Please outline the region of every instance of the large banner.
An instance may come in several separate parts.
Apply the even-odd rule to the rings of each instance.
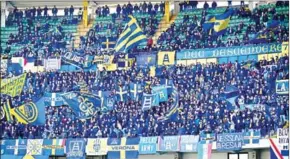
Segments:
[[[282,95],[284,95],[289,94],[289,80],[276,80],[276,93]]]
[[[53,58],[51,59],[44,59],[44,66],[46,71],[55,70],[59,70],[61,67],[61,59],[59,58]]]
[[[289,132],[288,128],[282,129],[283,128],[279,128],[277,132],[278,143],[277,145],[279,150],[281,150],[281,155],[284,156],[289,156]]]
[[[184,135],[180,137],[180,152],[197,152],[197,148],[199,140],[199,136],[197,135],[198,136],[190,135]]]
[[[199,59],[204,58],[209,58],[226,57],[235,56],[252,55],[256,54],[275,53],[281,53],[282,51],[282,45],[280,44],[263,44],[261,45],[246,46],[240,47],[242,46],[229,47],[225,47],[209,49],[210,48],[200,49],[195,49],[189,50],[191,49],[183,50],[177,52],[177,60]]]
[[[139,149],[139,154],[155,154],[157,149],[157,137],[142,137],[140,138]]]
[[[89,155],[97,156],[98,155],[106,155],[108,150],[107,149],[107,138],[98,138],[94,139],[88,139],[88,140],[86,148],[86,154]]]
[[[66,157],[69,159],[85,159],[85,148],[86,144],[84,139],[67,139],[66,144]]]
[[[231,151],[240,150],[242,149],[243,141],[244,138],[243,133],[225,133],[223,134],[218,134],[217,137],[216,145],[217,151]]]
[[[148,54],[149,53],[143,54],[142,53],[140,54],[137,56],[136,55],[137,65],[138,67],[142,67],[155,66],[156,64],[156,53]]]
[[[180,146],[179,139],[180,136],[165,136],[163,137],[159,136],[158,139],[158,151],[175,152],[179,151]]]
[[[175,51],[165,52],[162,51],[158,52],[158,65],[163,65],[161,66],[168,65],[174,65],[175,63]]]

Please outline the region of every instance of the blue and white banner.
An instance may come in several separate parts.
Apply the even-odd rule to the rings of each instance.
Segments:
[[[123,86],[123,87],[118,86],[116,90],[116,99],[117,101],[121,101],[122,102],[127,101],[128,94],[128,90],[127,87]]]
[[[158,139],[158,151],[175,152],[179,151],[180,149],[180,136],[162,136],[164,137],[159,136]]]
[[[289,80],[276,80],[276,93],[282,95],[284,95],[289,94]]]
[[[55,70],[59,70],[61,67],[61,59],[59,58],[50,58],[48,59],[44,59],[44,67],[46,71]]]
[[[216,145],[217,151],[232,151],[241,150],[242,148],[244,137],[243,133],[225,133],[223,134],[218,134],[217,136],[217,140]]]
[[[154,94],[149,94],[143,93],[142,102],[142,109],[143,111],[151,109],[151,107],[155,106],[159,106],[159,98],[158,94],[152,95]]]
[[[139,147],[139,154],[155,154],[157,149],[157,137],[142,137],[140,138]]]
[[[133,100],[138,101],[141,97],[143,90],[141,84],[131,83],[130,84],[130,98]]]
[[[159,98],[159,102],[164,102],[168,101],[168,95],[167,86],[163,85],[159,85],[161,86],[156,86],[152,87],[152,93],[154,94],[158,94]]]
[[[4,145],[4,153],[2,154],[13,155],[25,155],[27,151],[27,140],[25,139],[18,139],[14,140],[3,140],[5,141],[1,143]]]
[[[137,57],[136,55],[137,65],[139,67],[146,67],[155,66],[156,64],[156,53],[147,54],[149,53],[144,54],[140,53]]]
[[[275,53],[281,53],[282,51],[282,45],[277,43],[278,44],[273,43],[275,44],[264,44],[260,45],[244,46],[224,47],[216,48],[210,49],[212,48],[198,49],[192,49],[182,50],[178,52],[176,56],[177,60],[183,60],[196,59],[209,58],[226,57],[235,56],[252,55],[256,54]]]
[[[259,144],[259,143],[261,136],[261,132],[258,130],[249,130],[251,131],[244,132],[244,144]]]
[[[197,152],[197,148],[199,140],[199,136],[197,135],[198,136],[192,135],[184,135],[180,136],[180,152]]]
[[[205,134],[203,133],[201,134],[200,135],[200,143],[204,144],[209,143],[213,143],[211,142],[215,141],[216,136],[215,135],[214,133],[209,134]]]
[[[85,151],[86,143],[84,139],[67,139],[66,142],[66,157],[69,159],[85,159]]]
[[[49,93],[45,92],[44,97],[43,96],[44,100],[45,106],[61,106],[65,104],[65,100],[62,97],[62,93]]]

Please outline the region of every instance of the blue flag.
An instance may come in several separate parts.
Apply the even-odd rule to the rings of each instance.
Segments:
[[[200,136],[200,143],[203,144],[213,143],[215,141],[216,137],[214,133],[210,133],[204,134],[206,133],[201,133]]]
[[[154,137],[142,137],[140,138],[139,149],[139,154],[155,154],[157,150],[157,138],[156,136]]]
[[[86,155],[85,154],[85,150],[86,144],[85,139],[67,139],[66,142],[66,157],[69,159],[85,159]]]
[[[117,101],[119,101],[123,102],[127,100],[127,96],[128,92],[127,88],[124,86],[122,87],[118,86],[116,91],[116,95]]]
[[[244,144],[259,144],[259,141],[261,137],[261,132],[258,130],[253,130],[245,132],[244,133]]]
[[[140,95],[141,96],[143,91],[142,88],[141,84],[130,83],[130,98],[136,101],[137,101],[140,99]]]
[[[139,137],[133,138],[128,138],[122,137],[124,138],[109,138],[107,141],[108,150],[107,157],[109,159],[137,159],[139,155],[138,148],[140,138]]]
[[[4,145],[4,153],[2,154],[9,155],[25,155],[27,150],[27,140],[25,139],[18,139],[14,140],[4,140],[4,142],[2,142]]]
[[[180,136],[166,136],[162,137],[160,136],[159,135],[158,140],[159,151],[171,152],[173,152],[171,151],[176,152],[180,150],[180,144],[179,139],[180,141]]]
[[[63,93],[49,93],[45,92],[44,96],[44,100],[45,106],[61,106],[65,104],[61,94]]]
[[[266,28],[260,31],[256,34],[254,36],[249,42],[252,43],[266,43],[268,39],[267,38],[270,34],[274,35],[275,30],[277,29],[280,24],[280,22],[276,20],[271,20],[267,22]]]
[[[168,94],[167,87],[164,85],[159,85],[161,86],[156,86],[152,87],[152,93],[154,94],[158,94],[159,98],[159,102],[167,102],[168,100]]]
[[[269,22],[268,20],[266,27],[272,29],[276,28],[280,25],[280,21],[276,20],[270,20]]]
[[[44,139],[42,148],[43,152],[43,155],[46,155],[51,156],[49,155],[56,156],[62,156],[66,153],[64,153],[65,143],[66,139]]]
[[[152,105],[153,101],[153,95],[151,94],[145,94],[144,92],[142,102],[142,110],[145,110],[143,111],[147,110],[152,109],[150,108],[154,105]]]
[[[165,115],[165,116],[162,117],[158,120],[161,121],[176,121],[179,115],[179,111],[178,107],[179,103],[179,97],[178,92],[176,88],[173,88],[172,97],[172,103],[169,110]]]
[[[82,119],[89,118],[93,116],[98,112],[101,111],[101,101],[99,97],[95,95],[89,93],[79,92],[75,92],[75,91],[73,92],[63,93],[62,96],[65,101],[74,111],[77,116]]]
[[[102,112],[106,112],[114,109],[115,100],[113,96],[111,95],[109,94],[111,94],[110,91],[100,91],[99,90],[98,95],[101,100],[102,110]]]

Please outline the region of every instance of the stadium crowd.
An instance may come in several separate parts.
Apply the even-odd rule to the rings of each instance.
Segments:
[[[154,107],[147,111],[142,111],[141,100],[135,101],[130,99],[125,102],[115,102],[114,110],[105,113],[101,111],[91,119],[83,120],[79,120],[73,112],[68,106],[54,107],[46,107],[46,124],[42,126],[25,125],[20,123],[9,123],[3,120],[2,125],[3,134],[1,138],[52,138],[75,137],[110,137],[133,136],[176,135],[207,133],[240,132],[252,129],[261,131],[262,136],[268,136],[274,133],[276,129],[285,126],[289,118],[289,98],[286,96],[278,96],[275,93],[275,79],[288,79],[289,73],[288,69],[289,65],[288,56],[284,56],[270,61],[262,60],[258,62],[253,61],[250,68],[244,66],[243,63],[211,64],[202,65],[198,63],[196,65],[188,66],[177,65],[169,68],[163,67],[160,72],[156,77],[152,77],[148,74],[149,69],[141,69],[136,67],[126,70],[109,72],[103,71],[96,80],[96,72],[63,72],[27,73],[27,81],[21,95],[11,99],[14,107],[23,103],[40,97],[45,92],[66,92],[75,90],[74,86],[77,86],[79,82],[86,82],[89,92],[107,91],[111,91],[111,96],[115,95],[117,86],[128,86],[130,82],[141,83],[145,93],[150,93],[152,86],[159,85],[161,79],[165,79],[172,80],[179,93],[179,115],[177,119],[173,121],[169,120],[165,121],[161,120],[169,109],[172,98],[169,98],[168,102],[162,102],[159,107]],[[239,93],[234,104],[221,97],[228,85],[238,87]],[[252,104],[256,106],[250,108],[241,108],[245,104]],[[11,97],[4,97],[2,102],[4,102]],[[276,67],[267,67],[276,65]]]
[[[198,63],[190,66],[177,65],[169,67],[158,67],[159,73],[154,77],[150,77],[149,68],[138,68],[135,63],[129,70],[108,71],[104,70],[98,74],[94,71],[66,72],[55,71],[34,73],[28,72],[26,82],[21,95],[13,98],[1,95],[1,105],[11,99],[11,107],[16,107],[39,98],[46,92],[67,92],[75,90],[77,85],[82,82],[86,84],[89,92],[110,91],[113,97],[116,93],[116,87],[121,86],[129,87],[130,82],[141,83],[144,93],[151,93],[152,87],[160,84],[161,79],[172,80],[179,93],[179,114],[176,120],[162,120],[170,108],[172,97],[166,102],[162,102],[159,107],[154,107],[150,110],[142,111],[142,100],[136,101],[130,98],[125,102],[115,102],[113,110],[106,112],[99,112],[92,118],[84,120],[79,120],[69,106],[52,107],[46,107],[46,124],[43,126],[27,125],[16,122],[10,123],[1,119],[1,138],[5,139],[12,138],[41,138],[96,137],[147,136],[180,135],[189,134],[235,132],[242,132],[251,129],[261,131],[262,136],[268,136],[274,134],[277,129],[286,126],[289,119],[289,96],[278,96],[275,92],[275,80],[289,79],[289,56],[275,57],[271,60],[251,61],[250,66],[246,63],[202,64]],[[265,29],[269,14],[273,15],[273,20],[286,21],[288,15],[276,14],[274,9],[261,9],[257,8],[251,13],[242,5],[236,9],[237,16],[249,19],[255,24],[246,25],[242,23],[233,28],[228,28],[226,34],[222,36],[212,36],[203,30],[201,24],[206,20],[208,5],[205,5],[200,19],[196,16],[191,17],[185,14],[181,25],[172,24],[170,28],[159,37],[157,45],[148,45],[143,48],[134,48],[132,52],[146,51],[190,49],[224,47],[244,45],[250,44],[249,34]],[[48,7],[38,8],[33,7],[24,11],[16,9],[8,15],[7,26],[17,25],[19,33],[10,35],[4,53],[9,54],[11,50],[10,45],[19,44],[24,47],[12,55],[18,57],[33,57],[37,58],[60,57],[67,53],[66,43],[67,39],[71,40],[71,33],[64,33],[61,25],[53,27],[48,23],[41,24],[37,19],[45,18],[53,20],[57,19],[58,11],[56,7],[51,8],[53,17],[48,16]],[[149,18],[138,19],[140,25],[149,37],[154,35],[158,22],[155,16],[158,12],[164,13],[164,3],[154,4],[144,2],[139,5],[129,4],[116,7],[116,15],[110,13],[109,6],[98,7],[95,14],[101,17],[113,16],[113,21],[108,23],[97,23],[82,41],[82,45],[72,51],[90,55],[100,55],[105,53],[100,50],[103,36],[97,33],[109,28],[117,38],[122,31],[122,24],[115,25],[114,18],[125,17],[129,14],[134,13],[149,14]],[[279,26],[275,32],[275,36],[270,34],[266,42],[277,42],[288,41],[289,32],[286,26]],[[238,95],[234,102],[230,102],[222,96],[228,86],[237,87]],[[74,7],[64,9],[66,19],[62,20],[62,24],[73,23]],[[184,2],[180,4],[181,11],[195,8],[198,3],[188,3]],[[243,35],[242,39],[236,38],[223,41],[221,38],[229,35]],[[277,2],[277,6],[284,6],[289,4]],[[183,35],[186,40],[180,40],[179,35]],[[24,16],[27,24],[21,23]],[[7,77],[13,77],[12,71]],[[252,104],[254,107],[245,107]],[[216,8],[216,4],[211,7]]]

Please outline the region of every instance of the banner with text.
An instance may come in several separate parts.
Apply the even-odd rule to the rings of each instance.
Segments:
[[[286,128],[282,129],[284,128],[279,128],[277,132],[278,143],[277,145],[279,150],[281,150],[282,157],[283,156],[289,156],[289,130]]]
[[[222,134],[218,134],[217,136],[217,140],[216,145],[217,151],[231,151],[240,150],[242,149],[243,141],[244,138],[243,133],[226,133]]]
[[[282,95],[284,95],[289,94],[289,80],[276,80],[276,93]]]
[[[180,144],[179,140],[180,136],[162,136],[164,137],[159,136],[158,139],[158,151],[175,152],[179,151],[180,145]]]
[[[54,58],[50,59],[45,59],[44,62],[44,66],[46,71],[55,70],[59,70],[61,67],[61,59],[59,58]]]
[[[197,148],[199,140],[199,136],[197,135],[198,136],[190,135],[184,135],[180,137],[180,152],[197,152]]]
[[[142,137],[140,138],[139,149],[139,154],[154,154],[156,153],[157,145],[157,137]]]
[[[177,57],[176,55],[177,60],[199,59],[204,58],[209,58],[226,57],[235,56],[252,55],[257,54],[276,53],[281,53],[282,51],[282,45],[277,43],[273,43],[275,44],[269,44],[245,46],[241,47],[242,46],[228,47],[215,48],[197,49],[192,50],[194,49],[180,50],[182,51],[177,52]]]

